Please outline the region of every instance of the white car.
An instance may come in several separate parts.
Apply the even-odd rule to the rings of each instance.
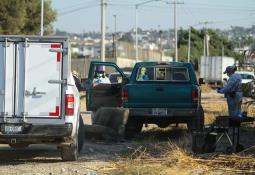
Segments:
[[[236,71],[236,73],[240,74],[242,78],[242,83],[248,83],[253,81],[255,76],[253,72],[243,71]]]
[[[236,73],[240,74],[242,79],[242,87],[243,95],[247,97],[253,96],[254,92],[254,78],[255,76],[253,72],[245,71],[236,71]]]

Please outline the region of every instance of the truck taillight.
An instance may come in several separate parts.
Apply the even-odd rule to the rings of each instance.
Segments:
[[[198,89],[193,89],[192,92],[191,96],[192,94],[192,100],[193,102],[197,102],[199,98]]]
[[[121,98],[122,96],[122,102],[126,102],[128,99],[128,90],[124,88],[122,91]]]
[[[72,94],[66,94],[65,103],[65,114],[69,116],[74,115],[74,95]]]

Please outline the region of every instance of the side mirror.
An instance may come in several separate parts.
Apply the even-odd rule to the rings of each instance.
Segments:
[[[83,80],[82,80],[81,84],[83,89],[86,90],[90,89],[92,87],[92,83],[91,80],[87,80],[89,79],[85,80],[87,79]]]
[[[205,84],[205,83],[203,78],[199,78],[199,85]]]

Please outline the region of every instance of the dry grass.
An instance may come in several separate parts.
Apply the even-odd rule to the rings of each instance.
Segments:
[[[103,174],[132,175],[169,175],[176,174],[180,175],[197,174],[255,174],[255,161],[254,152],[249,155],[247,150],[238,154],[226,155],[222,153],[215,153],[200,155],[193,155],[191,152],[191,136],[187,133],[185,129],[180,130],[176,130],[153,128],[151,128],[147,131],[145,131],[129,145],[126,151],[119,155],[117,160],[111,162],[110,165],[99,167],[96,171]],[[228,115],[227,104],[225,100],[214,99],[212,100],[204,100],[202,103],[205,113],[205,124],[209,124],[213,122],[216,116],[223,115]],[[248,115],[255,116],[255,107],[253,106],[248,109]],[[254,135],[255,131],[252,132],[245,138],[250,140],[254,139]],[[206,90],[210,90],[209,88],[205,88]],[[224,147],[227,145],[221,145]]]
[[[212,88],[207,84],[203,84],[202,86],[201,84],[201,89],[202,93],[207,93],[212,91]]]
[[[157,136],[152,136],[144,140],[137,142],[140,146],[135,149],[127,158],[119,161],[114,164],[115,168],[110,174],[154,174],[160,174],[164,175],[171,174],[185,175],[192,174],[255,174],[255,157],[245,154],[245,152],[237,154],[227,155],[216,153],[197,156],[191,153],[191,137],[184,131],[181,136],[172,136],[170,134],[167,142],[162,142],[158,141],[159,137]],[[218,100],[220,101],[206,101],[202,104],[205,111],[205,124],[209,124],[213,122],[216,116],[224,115],[228,115],[227,105],[226,101]],[[250,107],[248,110],[248,115],[255,115],[255,107]],[[161,129],[161,134],[168,131],[164,129]]]
[[[202,165],[193,159],[191,154],[184,149],[177,145],[176,143],[169,141],[164,145],[158,144],[160,145],[153,145],[160,149],[165,151],[161,156],[157,157],[147,156],[152,154],[147,150],[151,149],[147,147],[153,146],[149,144],[146,146],[141,146],[136,149],[128,158],[115,163],[115,170],[110,173],[111,174],[144,174],[153,175],[157,174],[161,175],[172,174],[179,174],[183,175],[190,174],[208,174],[209,167]]]
[[[209,124],[213,123],[216,117],[217,116],[228,115],[227,105],[226,102],[222,101],[216,101],[211,102],[206,102],[201,105],[203,106],[205,113],[205,124]]]
[[[180,143],[169,141],[164,144],[153,144],[149,141],[146,145],[140,146],[136,149],[126,158],[113,163],[110,166],[101,168],[100,172],[108,174],[122,174],[128,175],[139,174],[153,175],[157,174],[162,175],[168,175],[176,174],[180,175],[199,174],[251,174],[255,174],[255,156],[247,156],[235,154],[231,155],[213,154],[207,154],[199,156],[192,155],[187,147],[182,146],[186,144],[179,145]],[[151,151],[151,146],[156,148],[160,150],[164,150],[163,154],[159,156],[152,156]],[[184,136],[183,140],[191,140],[186,136]]]

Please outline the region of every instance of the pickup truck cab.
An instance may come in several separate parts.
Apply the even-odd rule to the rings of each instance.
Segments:
[[[14,148],[26,147],[30,144],[55,144],[61,151],[62,160],[77,160],[78,154],[82,147],[83,143],[83,123],[80,114],[80,103],[79,93],[75,85],[74,79],[71,73],[71,67],[70,46],[68,38],[64,37],[49,37],[27,36],[11,36],[5,35],[0,37],[0,130],[0,144],[8,144]]]
[[[189,129],[202,129],[204,125],[204,113],[201,104],[201,92],[192,65],[189,63],[175,62],[138,62],[134,67],[130,78],[126,77],[116,64],[109,62],[92,62],[90,67],[89,76],[89,80],[86,85],[87,93],[87,109],[95,112],[95,111],[101,107],[123,107],[129,109],[129,118],[126,130],[127,135],[133,135],[141,130],[144,123],[151,123],[156,124],[160,127],[166,127],[172,123],[187,123]],[[94,74],[95,66],[102,65],[106,67],[111,66],[115,68],[122,77],[122,82],[105,85],[105,84],[98,86],[92,86],[92,81]]]

